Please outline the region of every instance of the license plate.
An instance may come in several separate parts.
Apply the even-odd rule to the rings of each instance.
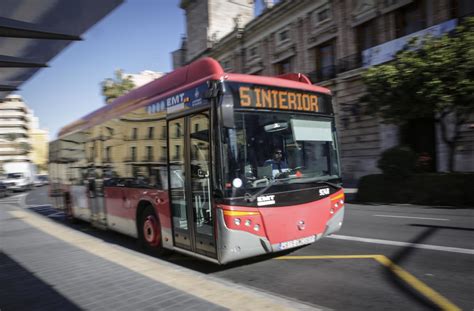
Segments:
[[[312,236],[311,236],[303,238],[290,241],[288,241],[280,243],[279,248],[281,250],[283,250],[296,247],[303,245],[310,244],[314,242],[315,242],[316,238],[314,235]]]

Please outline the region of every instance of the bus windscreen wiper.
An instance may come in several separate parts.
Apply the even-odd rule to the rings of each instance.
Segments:
[[[251,196],[249,193],[245,193],[245,200],[246,198],[247,202],[251,202],[255,201],[256,198],[268,190],[272,185],[291,179],[289,176],[288,178],[286,178],[270,180],[268,185],[267,185],[263,188]]]

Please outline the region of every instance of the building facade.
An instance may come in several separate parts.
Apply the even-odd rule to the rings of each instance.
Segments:
[[[33,162],[41,168],[46,169],[48,154],[48,139],[49,141],[48,131],[39,129],[38,124],[38,119],[33,115],[33,111],[29,109],[21,96],[17,95],[9,95],[0,102],[0,167],[4,162],[24,161]]]
[[[183,1],[181,6],[186,12],[188,33],[179,50],[173,53],[174,66],[178,67],[204,56],[209,56],[218,60],[226,71],[271,76],[292,72],[306,73],[314,83],[330,88],[334,95],[334,104],[341,145],[342,168],[345,180],[356,180],[362,176],[378,172],[377,161],[384,150],[400,144],[409,145],[417,154],[429,154],[431,171],[445,171],[448,167],[447,148],[440,137],[440,130],[433,120],[417,120],[402,127],[384,124],[378,118],[363,114],[364,107],[359,98],[365,93],[361,75],[368,67],[390,61],[395,53],[403,47],[411,37],[427,34],[440,35],[454,29],[460,19],[474,13],[474,2],[469,0],[306,0],[297,1],[283,0],[265,8],[262,14],[243,25],[235,23],[234,28],[219,40],[211,41],[207,48],[195,49],[186,38],[194,37],[194,30],[199,22],[188,17],[195,14],[195,8],[190,3],[207,1]],[[457,171],[474,171],[474,130],[472,125],[465,124],[462,129],[460,142],[456,154]]]
[[[0,162],[3,163],[9,161],[29,161],[29,155],[31,147],[30,134],[30,126],[29,111],[21,96],[15,95],[9,95],[0,102]]]
[[[33,116],[33,111],[31,111],[30,121],[31,119],[30,133],[31,151],[29,155],[30,159],[33,163],[37,165],[37,172],[40,174],[47,174],[48,170],[48,163],[49,141],[49,131],[44,129],[39,128],[39,121],[37,117]]]

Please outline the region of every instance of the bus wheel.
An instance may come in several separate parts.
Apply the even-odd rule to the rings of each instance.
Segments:
[[[139,239],[139,243],[141,248],[150,253],[161,254],[163,253],[163,249],[161,245],[161,228],[160,223],[158,219],[153,210],[152,206],[147,206],[143,211],[140,218],[139,223],[138,231]]]

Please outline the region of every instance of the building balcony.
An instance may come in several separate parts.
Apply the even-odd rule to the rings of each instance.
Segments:
[[[0,114],[2,117],[3,118],[17,118],[19,119],[26,118],[26,114],[25,113],[21,111],[11,110],[6,110],[0,109]]]
[[[30,152],[27,150],[20,149],[10,150],[0,149],[0,155],[5,156],[11,156],[22,155],[26,155]]]
[[[112,161],[110,157],[106,157],[102,158],[102,163],[112,163]]]
[[[362,67],[362,60],[361,53],[357,53],[342,58],[338,60],[337,73],[340,73],[356,69]]]
[[[14,134],[18,137],[28,137],[29,135],[28,130],[22,127],[0,127],[0,135],[5,137],[6,138],[5,136],[10,134]]]
[[[334,65],[329,65],[331,66],[322,67],[321,69],[307,74],[312,82],[315,83],[320,82],[334,78],[336,75],[336,66]]]

